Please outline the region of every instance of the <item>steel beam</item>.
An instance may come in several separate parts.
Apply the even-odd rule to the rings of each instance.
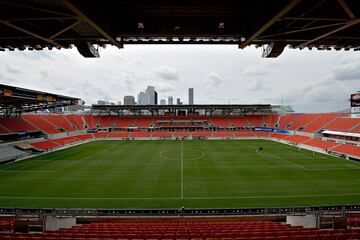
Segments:
[[[68,0],[60,0],[64,5],[79,17],[79,19],[87,23],[95,30],[103,36],[112,44],[119,48],[123,48],[123,45],[118,42],[105,31],[94,22],[90,19],[80,10]]]
[[[261,34],[277,21],[283,16],[296,6],[298,4],[302,1],[300,0],[293,0],[283,9],[265,24],[256,32],[251,36],[244,42],[238,47],[244,49],[247,45],[248,45]]]
[[[1,20],[0,19],[0,23],[12,28],[16,29],[17,30],[27,34],[44,41],[49,43],[53,45],[58,47],[62,47],[65,48],[64,46],[52,40],[41,36],[37,34],[20,27],[13,24],[7,21]]]
[[[333,34],[348,28],[359,23],[360,23],[360,19],[354,19],[356,20],[351,20],[347,22],[342,26],[335,29],[331,31],[317,37],[311,40],[307,41],[306,42],[299,45],[294,48],[306,47],[310,44],[319,40],[327,37]]]

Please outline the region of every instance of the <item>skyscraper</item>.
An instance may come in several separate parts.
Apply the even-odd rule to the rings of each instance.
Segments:
[[[165,99],[161,99],[160,101],[160,105],[166,105],[166,100]]]
[[[158,94],[156,90],[154,93],[154,105],[157,105],[158,103]]]
[[[193,88],[189,88],[188,91],[189,103],[187,104],[192,105],[194,104],[194,89]]]
[[[149,103],[149,95],[144,92],[140,92],[138,95],[138,105],[148,105]]]
[[[134,96],[124,96],[124,105],[135,105],[135,100]]]
[[[177,105],[182,105],[181,99],[179,98],[177,98]]]
[[[155,88],[152,86],[147,86],[146,91],[145,89],[145,93],[149,96],[149,103],[147,104],[151,105],[155,105]]]
[[[168,98],[168,105],[173,105],[173,98],[174,97],[170,96]]]

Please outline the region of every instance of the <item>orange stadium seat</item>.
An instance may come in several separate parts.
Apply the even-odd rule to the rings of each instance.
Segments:
[[[96,128],[99,123],[99,117],[97,116],[90,115],[86,115],[85,114],[84,119],[89,129],[90,128]]]
[[[62,128],[66,130],[67,131],[73,131],[77,129],[74,129],[70,122],[65,119],[63,115],[43,115],[43,119],[44,117],[48,122],[53,123],[51,124],[57,127],[55,128]]]
[[[3,126],[0,130],[0,132],[3,131],[4,133],[9,132],[5,129],[7,129],[12,132],[29,131],[38,131],[39,129],[35,127],[22,118],[21,117],[18,117],[14,118],[0,118],[0,125]]]
[[[360,157],[360,147],[353,145],[342,144],[337,146],[331,148],[331,152],[332,151],[340,153],[347,154],[355,156]]]
[[[193,131],[195,132],[191,132],[192,137],[212,137],[212,135],[210,131]]]
[[[71,126],[75,126],[77,130],[81,130],[85,129],[84,126],[84,122],[82,116],[83,115],[67,115],[63,116],[65,117],[67,121],[68,121],[73,125]]]
[[[99,122],[100,128],[107,128],[114,127],[115,125],[115,123],[118,117],[116,116],[99,116]]]
[[[314,147],[325,149],[329,149],[339,144],[336,144],[338,143],[327,141],[325,141],[317,139],[312,139],[310,140],[302,143],[302,144]]]
[[[312,138],[310,138],[310,137],[298,135],[290,135],[290,136],[286,138],[286,141],[298,143],[301,143],[306,141]]]
[[[134,126],[135,118],[133,117],[118,117],[115,123],[115,126],[118,128],[127,128],[131,126]]]
[[[253,133],[258,137],[262,137],[267,138],[271,135],[270,134],[269,132],[260,132],[257,131]]]
[[[0,126],[0,134],[5,134],[10,132],[4,128],[5,127]]]
[[[302,130],[298,128],[303,128],[312,122],[313,120],[318,118],[319,116],[320,118],[320,114],[298,114],[297,118],[296,118],[288,129],[291,130]]]
[[[276,126],[274,125],[278,122],[279,118],[279,115],[265,115],[263,116],[267,127],[271,127],[272,128]]]
[[[94,133],[94,137],[97,138],[105,138],[110,134],[107,132],[96,132],[98,133]]]
[[[186,131],[180,132],[182,131],[176,131],[178,132],[173,132],[173,136],[176,137],[190,137],[190,132]]]
[[[129,136],[129,132],[113,132],[111,133],[110,133],[106,136],[109,138],[128,138]]]
[[[134,126],[141,128],[147,128],[151,126],[152,125],[154,125],[154,118],[152,117],[138,117],[135,119]]]
[[[45,150],[52,149],[60,147],[60,144],[50,141],[42,141],[38,142],[35,142],[31,143],[32,146],[38,149]]]
[[[105,222],[85,224],[66,229],[62,229],[55,231],[47,231],[44,233],[14,233],[4,232],[0,233],[0,239],[75,239],[79,240],[86,239],[154,239],[215,239],[260,240],[264,239],[271,240],[280,239],[284,240],[303,239],[309,240],[316,239],[326,240],[357,239],[360,237],[360,229],[355,229],[321,230],[313,228],[306,228],[273,222],[263,222],[259,221],[245,222],[231,222],[227,221],[223,222],[166,222],[164,221],[160,223],[149,223]]]
[[[287,129],[288,125],[294,121],[298,115],[299,114],[288,114],[280,116],[279,122],[279,126],[278,127],[282,129]]]
[[[233,138],[234,136],[235,135],[231,132],[212,132],[213,137],[216,138]]]
[[[316,132],[322,128],[323,128],[323,126],[327,124],[340,115],[335,113],[331,113],[329,114],[320,114],[315,120],[311,122],[302,130],[301,131],[306,132],[313,133],[311,132]]]
[[[172,133],[171,132],[155,131],[154,131],[152,135],[152,137],[159,138],[170,138],[172,137]]]
[[[150,138],[152,136],[152,132],[145,132],[139,131],[135,131],[131,133],[130,136],[130,137],[137,138]]]
[[[93,137],[93,135],[91,134],[79,134],[81,135],[77,135],[74,137],[80,140],[86,140],[94,138]]]
[[[65,145],[70,144],[75,142],[79,142],[79,139],[71,137],[66,137],[62,138],[54,139],[52,141],[60,145]]]
[[[285,139],[291,135],[277,133],[273,133],[269,136],[272,138],[281,139]]]
[[[250,126],[250,124],[244,116],[240,116],[238,117],[229,117],[229,120],[232,125],[236,127],[239,127]]]
[[[209,122],[212,123],[213,126],[220,127],[225,127],[230,126],[230,124],[227,117],[209,117]]]
[[[360,118],[338,118],[323,127],[324,129],[338,131],[346,132],[347,131],[351,131],[351,129],[357,127],[358,124],[360,124]]]
[[[244,137],[245,138],[252,137],[256,137],[255,133],[253,132],[235,132],[233,133],[235,137],[240,138]]]
[[[54,125],[47,120],[41,115],[24,115],[23,118],[39,128],[40,129],[48,133],[49,134],[54,134],[61,133]]]
[[[265,123],[263,115],[247,115],[245,116],[247,120],[251,125],[252,126],[256,126],[260,127],[264,126]]]

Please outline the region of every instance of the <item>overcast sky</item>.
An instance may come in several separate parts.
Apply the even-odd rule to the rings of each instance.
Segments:
[[[159,99],[165,99],[169,96],[180,97],[185,104],[188,102],[187,89],[192,86],[195,90],[195,103],[199,104],[216,103],[266,103],[291,105],[296,112],[325,112],[342,110],[349,107],[348,101],[350,94],[360,89],[360,57],[359,52],[349,51],[341,51],[295,50],[285,49],[282,55],[275,59],[261,59],[261,49],[249,47],[244,50],[240,50],[235,46],[138,45],[134,46],[125,45],[125,49],[118,49],[111,46],[100,50],[101,58],[87,59],[82,57],[75,48],[69,50],[0,52],[0,83],[83,98],[87,104],[95,103],[100,99],[114,102],[123,101],[123,95],[132,95],[137,96],[138,92],[144,91],[147,85],[154,85],[159,94]]]

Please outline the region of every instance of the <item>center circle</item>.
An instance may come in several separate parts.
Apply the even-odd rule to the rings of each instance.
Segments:
[[[206,155],[203,151],[199,150],[193,150],[192,153],[197,153],[195,157],[189,158],[187,158],[183,157],[183,160],[186,161],[197,160],[201,159]],[[173,152],[169,149],[165,150],[164,150],[159,153],[159,157],[166,160],[180,160],[180,157],[168,157],[166,153]],[[181,154],[178,151],[176,154],[177,156]],[[185,152],[189,152],[191,151],[187,151]]]

